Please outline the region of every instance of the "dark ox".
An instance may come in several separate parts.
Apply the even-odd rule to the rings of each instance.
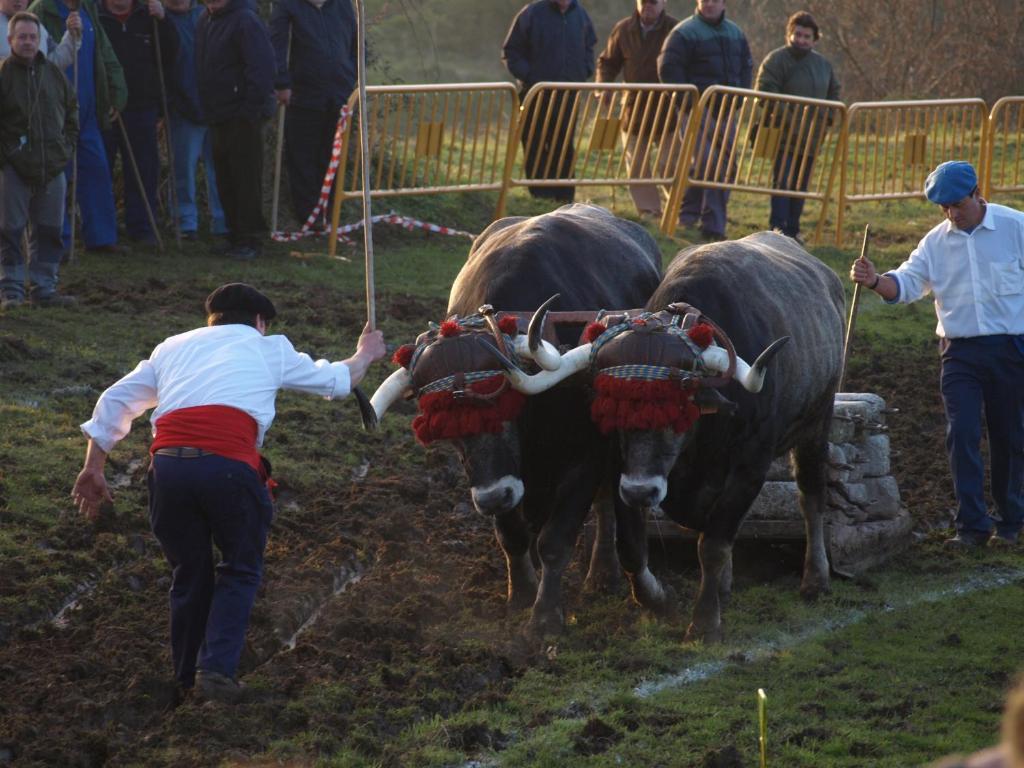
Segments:
[[[514,607],[533,606],[529,627],[537,633],[559,630],[562,624],[561,578],[584,519],[602,483],[615,480],[608,465],[617,460],[613,437],[602,437],[590,419],[585,381],[579,377],[554,386],[580,368],[565,365],[551,344],[527,343],[526,334],[501,334],[496,315],[446,336],[434,333],[421,336],[410,370],[400,369],[374,394],[373,403],[379,417],[396,397],[410,389],[424,408],[424,394],[436,381],[467,398],[470,377],[481,372],[506,374],[514,389],[527,395],[517,419],[503,423],[499,431],[449,437],[459,454],[472,488],[472,500],[480,513],[494,517],[495,533],[508,561],[508,602]],[[555,294],[560,294],[553,311],[641,308],[659,283],[661,255],[655,241],[640,225],[619,219],[600,207],[572,204],[538,217],[509,217],[492,223],[477,239],[451,290],[448,317],[471,318],[484,304],[502,312],[533,312]],[[555,326],[559,345],[576,346],[583,324]],[[596,556],[587,581],[615,578],[606,562]],[[490,393],[490,401],[473,392],[476,408],[503,407],[508,393]],[[530,553],[533,543],[542,568],[540,586]],[[531,376],[521,369],[533,358],[543,370]],[[519,353],[519,368],[508,365],[513,350]],[[538,317],[531,325],[537,331],[544,320]],[[610,537],[597,547],[611,548]],[[608,534],[608,522],[598,526]],[[615,494],[616,507],[625,508]]]
[[[750,372],[740,360],[735,379],[718,390],[736,405],[699,418],[691,429],[680,433],[667,429],[621,432],[624,465],[620,485],[621,498],[635,510],[659,506],[672,519],[699,532],[701,582],[687,638],[718,639],[721,631],[721,606],[731,591],[733,544],[742,521],[762,487],[773,458],[790,452],[805,522],[806,544],[801,593],[809,599],[830,588],[823,532],[826,484],[827,439],[842,362],[844,292],[836,274],[786,236],[762,232],[734,241],[687,249],[676,256],[646,307],[653,312],[683,301],[717,323],[731,341],[739,358],[749,359],[768,349]],[[684,355],[666,361],[663,346],[631,345],[641,352],[632,361],[684,367]],[[653,576],[648,584],[633,587],[641,601],[657,607],[663,593]],[[624,337],[619,357],[631,357],[629,340]],[[646,539],[641,537],[630,545],[646,554]],[[777,355],[770,376],[763,370],[773,353]],[[649,360],[649,353],[657,348],[663,359]]]

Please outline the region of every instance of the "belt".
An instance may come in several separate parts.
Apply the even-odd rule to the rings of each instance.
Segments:
[[[168,456],[179,458],[196,458],[205,456],[214,455],[210,452],[200,448],[190,447],[167,447],[158,449],[153,453],[157,455]]]

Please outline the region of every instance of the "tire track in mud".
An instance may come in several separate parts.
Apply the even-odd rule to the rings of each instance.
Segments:
[[[979,570],[966,579],[958,577],[956,583],[940,588],[911,595],[897,595],[875,610],[857,609],[807,625],[798,632],[784,633],[777,638],[746,648],[733,648],[726,659],[702,662],[685,667],[678,672],[640,683],[632,691],[635,696],[642,699],[651,697],[663,691],[709,680],[737,665],[762,661],[780,652],[789,650],[820,635],[837,631],[856,624],[873,615],[902,611],[919,606],[964,596],[977,592],[1000,588],[1024,581],[1024,569],[1001,568]]]

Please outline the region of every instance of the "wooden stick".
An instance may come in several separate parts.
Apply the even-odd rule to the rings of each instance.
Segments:
[[[75,254],[76,244],[76,225],[78,174],[78,138],[76,137],[72,155],[72,173],[70,189],[70,210],[67,214],[70,218],[70,236],[68,262],[74,262],[76,258]],[[73,91],[77,103],[78,93],[79,69],[78,65],[79,37],[78,33],[72,33],[73,60],[72,64],[73,76]],[[78,0],[69,0],[68,7],[73,12],[78,11],[79,5]]]
[[[843,351],[842,369],[836,392],[843,392],[851,345],[851,341],[855,326],[856,315],[859,305],[862,287],[861,283],[856,283],[854,289],[853,296],[849,313]],[[865,224],[860,259],[865,259],[867,252],[870,233],[870,224]]]
[[[115,112],[115,120],[120,128],[126,152],[137,186],[141,191],[141,195],[150,224],[158,244],[158,249],[160,253],[164,253],[164,245],[155,221],[154,213],[148,199],[134,155],[129,139],[127,131],[120,114]]]
[[[278,103],[278,109],[273,188],[272,199],[271,228],[272,233],[278,231],[278,222],[281,174],[284,133],[285,125],[286,107],[285,103]],[[286,71],[290,63],[290,54],[293,37],[292,27],[289,27],[289,37],[286,56]]]
[[[161,48],[159,37],[159,23],[156,16],[152,16],[153,33],[159,85],[164,118],[164,131],[167,150],[170,187],[171,195],[172,219],[177,249],[181,250],[181,237],[174,165],[174,158],[170,128],[170,116],[163,68]],[[151,211],[148,212],[162,253],[162,242],[156,228]],[[149,210],[148,200],[146,190],[142,188],[142,197],[147,200],[147,210]]]
[[[366,271],[367,322],[370,330],[376,329],[374,262],[370,186],[369,180],[370,164],[369,142],[367,132],[366,64],[365,23],[364,0],[356,0],[358,24],[358,56],[359,122],[362,188],[362,196],[364,244]]]

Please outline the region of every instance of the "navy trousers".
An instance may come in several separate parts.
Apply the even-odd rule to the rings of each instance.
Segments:
[[[991,476],[991,492],[1000,520],[995,523],[999,533],[1009,535],[1018,534],[1024,521],[1024,352],[1020,340],[1007,334],[943,340],[940,347],[942,357],[941,388],[947,421],[946,443],[958,506],[955,523],[958,532],[977,535],[988,534],[993,526],[987,513],[984,492],[984,469],[980,450],[983,411],[988,432]]]
[[[773,170],[773,182],[776,189],[807,191],[814,160],[813,155],[804,160],[804,156],[787,152],[783,149],[777,154]],[[781,230],[786,236],[795,237],[800,233],[800,222],[806,199],[772,195],[770,206],[770,228]]]
[[[155,236],[146,209],[146,199],[155,218],[159,216],[157,193],[160,171],[159,149],[157,135],[158,112],[156,108],[124,111],[121,116],[131,149],[144,189],[140,191],[131,163],[129,152],[120,127],[115,125],[103,135],[111,177],[113,178],[116,158],[121,155],[126,231],[131,239],[155,243]]]
[[[255,471],[243,462],[212,455],[195,458],[181,458],[155,454],[148,476],[151,527],[173,571],[170,592],[170,633],[175,676],[186,687],[192,687],[197,668],[235,677],[249,619],[262,574],[264,549],[274,510],[267,489]],[[211,542],[220,550],[221,560],[214,566]]]

